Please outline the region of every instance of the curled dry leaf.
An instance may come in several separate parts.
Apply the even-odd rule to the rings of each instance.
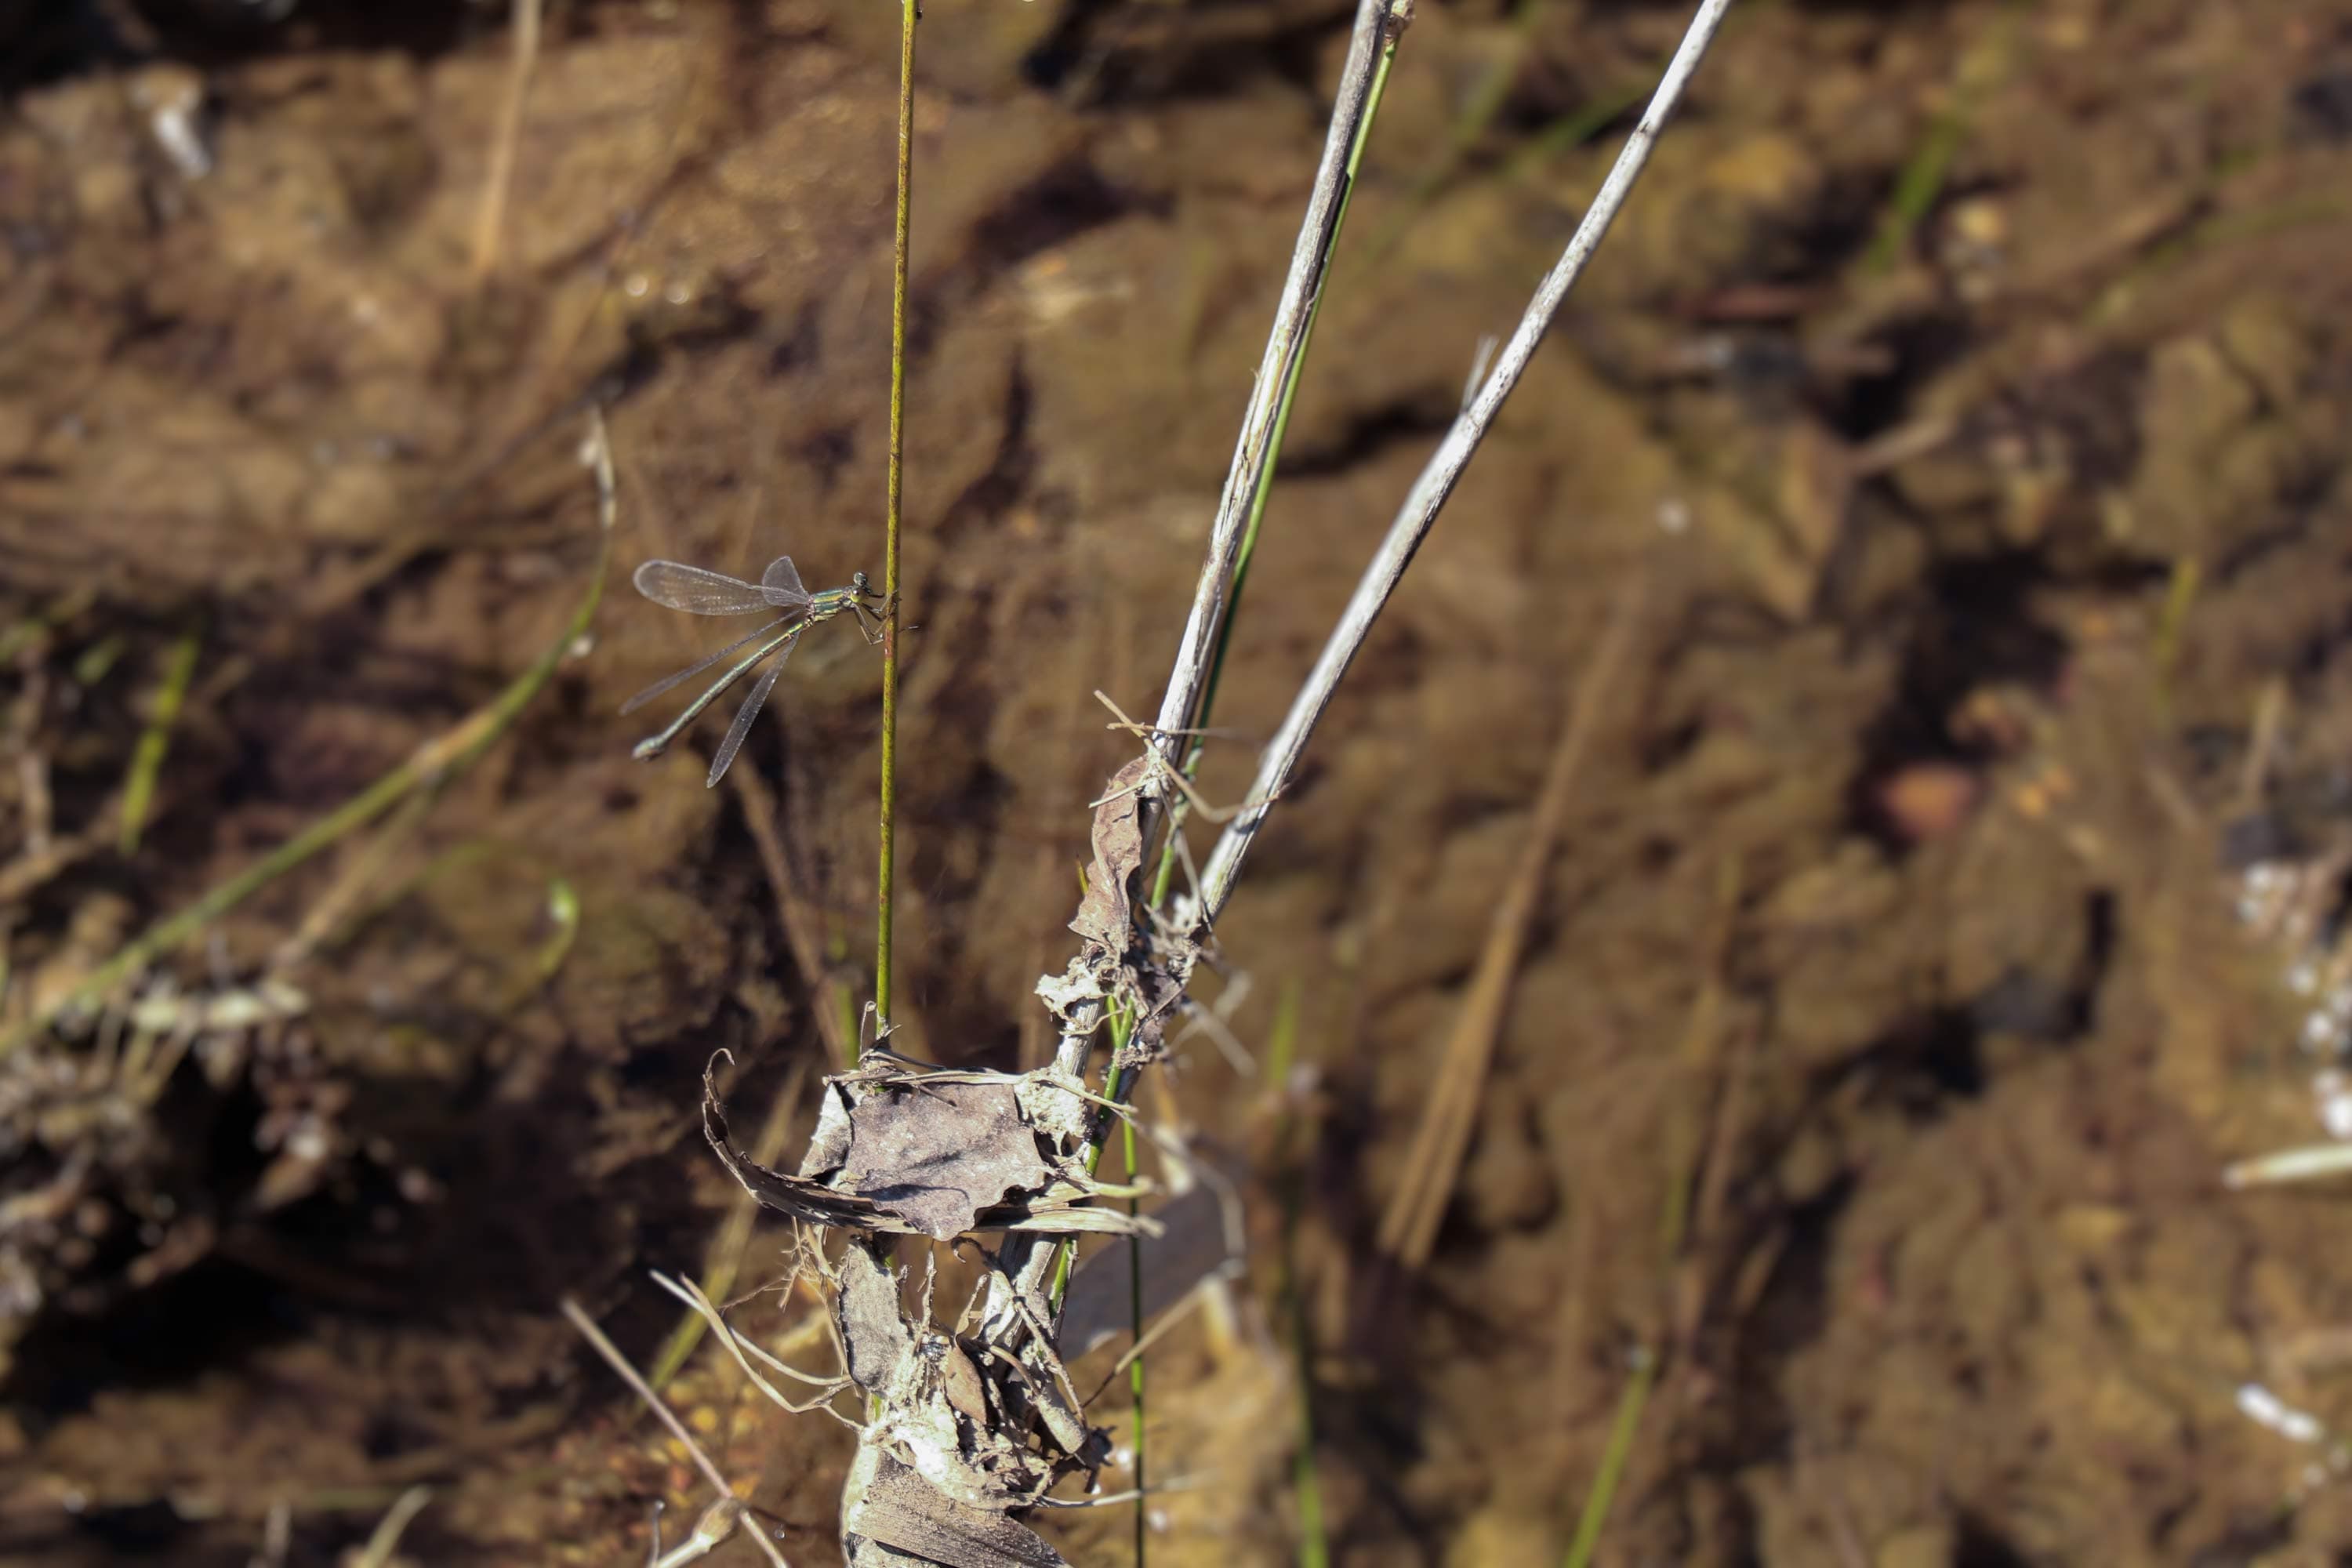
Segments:
[[[1133,928],[1130,880],[1143,860],[1140,787],[1156,758],[1148,752],[1116,773],[1102,804],[1097,808],[1092,832],[1093,859],[1087,870],[1087,888],[1078,912],[1067,928],[1090,942],[1117,954],[1126,951]]]
[[[763,1167],[733,1144],[713,1073],[706,1070],[704,1111],[706,1136],[724,1164],[762,1205],[807,1223],[866,1234],[922,1234],[943,1239],[972,1230],[1024,1230],[1056,1234],[1155,1235],[1154,1221],[1085,1203],[1099,1189],[1067,1149],[1068,1094],[1034,1089],[1024,1100],[1022,1079],[1008,1075],[883,1070],[828,1079],[826,1108],[802,1176]],[[1049,1111],[1050,1152],[1023,1113],[1029,1102]]]
[[[706,1137],[728,1171],[763,1205],[806,1223],[868,1234],[879,1231],[909,1233],[915,1227],[885,1213],[865,1197],[835,1191],[821,1182],[770,1170],[733,1145],[713,1068],[707,1067],[703,1109]],[[713,1065],[727,1053],[713,1057]]]

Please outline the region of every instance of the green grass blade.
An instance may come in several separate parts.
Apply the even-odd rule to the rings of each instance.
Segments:
[[[201,634],[192,629],[173,644],[148,723],[140,737],[125,782],[118,849],[126,857],[135,853],[141,840],[168,752],[171,735],[193,680],[201,645]]]

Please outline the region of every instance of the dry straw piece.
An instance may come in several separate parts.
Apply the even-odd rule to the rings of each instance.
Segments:
[[[1517,867],[1497,905],[1465,1000],[1445,1047],[1405,1166],[1405,1175],[1382,1220],[1378,1243],[1382,1253],[1407,1271],[1426,1264],[1468,1148],[1481,1095],[1506,1012],[1528,925],[1537,908],[1571,796],[1571,786],[1591,740],[1604,700],[1617,685],[1639,623],[1646,584],[1639,580],[1622,598],[1570,700]]]

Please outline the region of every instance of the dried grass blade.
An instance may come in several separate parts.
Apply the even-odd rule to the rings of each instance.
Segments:
[[[1591,742],[1603,700],[1619,680],[1647,595],[1646,573],[1622,596],[1569,705],[1521,857],[1494,916],[1469,992],[1444,1052],[1434,1090],[1418,1127],[1401,1185],[1392,1197],[1378,1236],[1381,1250],[1407,1270],[1426,1263],[1463,1163],[1530,921],[1539,900],[1579,768]]]

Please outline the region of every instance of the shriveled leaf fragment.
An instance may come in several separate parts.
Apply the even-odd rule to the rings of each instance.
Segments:
[[[808,1223],[863,1232],[911,1230],[910,1225],[882,1213],[869,1201],[852,1193],[838,1192],[822,1183],[768,1170],[733,1145],[713,1072],[706,1068],[704,1110],[706,1138],[732,1175],[764,1205]]]
[[[1112,777],[1103,804],[1097,808],[1092,833],[1094,857],[1087,871],[1086,894],[1069,929],[1089,942],[1120,953],[1130,944],[1133,924],[1129,881],[1142,861],[1141,797],[1139,786],[1153,765],[1153,754],[1148,753],[1129,763]]]
[[[985,1385],[965,1342],[947,1336],[940,1351],[940,1391],[950,1407],[976,1428],[988,1426],[992,1417]]]
[[[999,1205],[1010,1194],[1042,1194],[1055,1176],[1040,1154],[1035,1135],[1022,1117],[1015,1086],[1010,1082],[931,1082],[917,1079],[905,1089],[868,1094],[850,1110],[851,1140],[846,1157],[834,1181],[837,1190],[856,1194],[933,1237],[946,1239],[976,1227],[981,1211]]]
[[[1034,1131],[1045,1135],[1058,1152],[1074,1154],[1088,1139],[1097,1112],[1074,1076],[1058,1072],[1049,1066],[1022,1076],[1015,1091],[1024,1116]]]
[[[868,1468],[866,1454],[874,1456],[862,1492],[847,1502],[843,1521],[844,1538],[856,1537],[946,1568],[1068,1568],[1066,1561],[1044,1539],[1003,1512],[965,1505],[942,1495],[916,1472],[887,1454],[869,1449],[860,1455],[858,1468]],[[853,1562],[877,1561],[853,1553]]]
[[[1083,1468],[1093,1468],[1108,1459],[1109,1448],[1106,1433],[1085,1423],[1083,1406],[1062,1361],[1048,1341],[1033,1335],[1005,1364],[1044,1430],[1063,1454]]]
[[[833,1081],[851,1139],[841,1166],[824,1180],[786,1174],[761,1165],[733,1144],[714,1077],[706,1071],[704,1114],[706,1137],[731,1174],[764,1205],[806,1223],[866,1234],[927,1234],[945,1239],[965,1230],[1024,1230],[1052,1234],[1157,1234],[1153,1221],[1087,1204],[1093,1191],[1081,1168],[1055,1168],[1039,1152],[1034,1134],[1022,1126],[1017,1140],[1000,1124],[1006,1114],[1017,1124],[1020,1101],[1013,1081],[948,1073],[898,1076],[887,1091],[860,1086],[842,1094],[846,1079]],[[982,1088],[997,1097],[981,1123],[994,1130],[991,1141],[961,1154],[951,1146],[956,1112],[948,1110],[936,1129],[901,1101],[971,1087]],[[860,1182],[871,1183],[875,1193],[859,1191]],[[898,1156],[883,1152],[896,1142]],[[899,1115],[880,1114],[895,1105]]]
[[[847,1113],[853,1102],[848,1092],[837,1083],[828,1080],[820,1097],[818,1119],[806,1147],[798,1174],[803,1178],[822,1181],[837,1170],[846,1155],[851,1135]]]
[[[1082,1003],[1102,1003],[1105,998],[1104,979],[1083,956],[1071,958],[1063,974],[1042,974],[1033,990],[1057,1019],[1068,1020]]]
[[[862,1242],[852,1241],[837,1268],[835,1310],[851,1378],[870,1394],[880,1395],[888,1387],[896,1370],[915,1342],[902,1312],[897,1274],[873,1247]]]

